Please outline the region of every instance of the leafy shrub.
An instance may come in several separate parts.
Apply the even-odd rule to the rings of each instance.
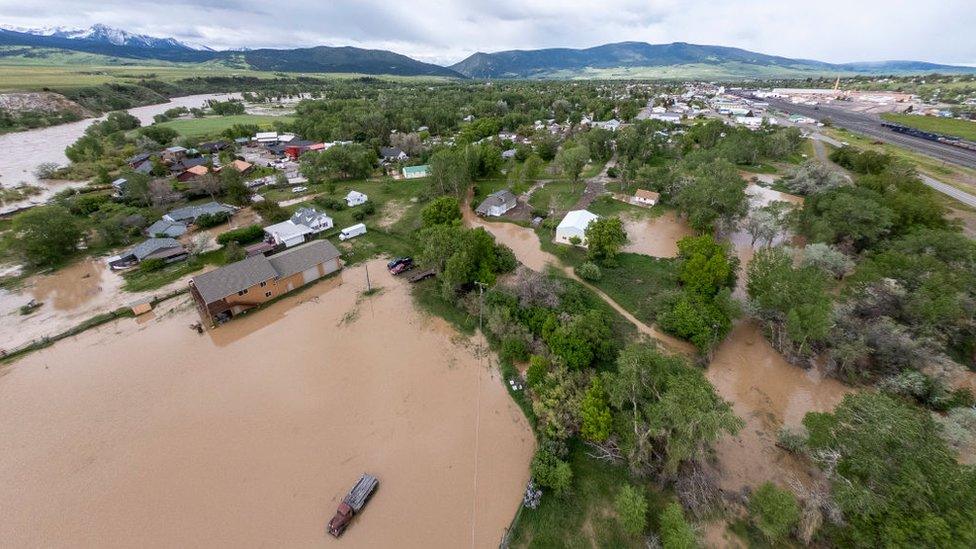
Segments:
[[[660,517],[659,533],[663,549],[695,549],[697,544],[694,532],[691,526],[686,520],[681,506],[675,502],[671,502],[665,508]]]
[[[224,250],[226,262],[230,263],[242,260],[246,257],[246,252],[237,241],[229,241]]]
[[[231,212],[222,211],[221,212],[211,213],[205,213],[196,218],[193,224],[200,228],[208,228],[216,226],[226,222],[231,218]]]
[[[532,460],[531,469],[532,476],[538,484],[551,488],[558,494],[566,494],[570,488],[573,474],[569,463],[561,460],[553,453],[546,449],[539,449]]]
[[[165,267],[166,263],[163,259],[159,258],[152,258],[140,262],[139,267],[140,271],[145,272],[151,272],[159,270]]]
[[[549,369],[549,361],[542,356],[532,355],[529,360],[530,364],[526,372],[526,380],[529,386],[533,388],[537,387],[544,379]]]
[[[578,276],[584,280],[591,281],[599,281],[602,277],[602,272],[599,267],[594,262],[587,261],[575,268],[575,271]]]
[[[222,245],[226,245],[231,242],[235,242],[240,245],[247,244],[260,240],[263,236],[264,232],[260,225],[255,224],[249,226],[240,228],[225,232],[217,237],[217,242]]]
[[[622,487],[615,500],[615,505],[618,516],[625,530],[634,535],[642,533],[647,528],[647,519],[648,503],[644,495],[641,490],[628,484]]]
[[[793,494],[774,485],[770,482],[766,482],[753,493],[749,502],[749,508],[750,518],[753,524],[770,543],[777,543],[788,537],[800,520],[800,508]]]
[[[529,357],[529,352],[525,342],[522,338],[516,337],[509,337],[504,340],[502,344],[501,355],[501,359],[513,362],[521,362],[527,360]]]

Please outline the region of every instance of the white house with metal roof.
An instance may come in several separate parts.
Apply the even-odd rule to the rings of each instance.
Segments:
[[[586,246],[586,237],[585,232],[590,223],[598,219],[597,215],[587,210],[575,210],[567,213],[556,229],[555,242],[567,244],[573,244],[573,240],[579,239],[579,245]]]

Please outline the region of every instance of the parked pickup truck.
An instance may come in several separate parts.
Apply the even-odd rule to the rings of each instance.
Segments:
[[[355,515],[361,512],[378,485],[378,480],[371,475],[364,473],[358,481],[338,506],[336,513],[329,522],[327,528],[329,533],[335,537],[340,537],[352,520]]]
[[[393,260],[388,263],[388,271],[395,276],[400,274],[413,268],[414,264],[413,259],[409,257],[401,257]]]

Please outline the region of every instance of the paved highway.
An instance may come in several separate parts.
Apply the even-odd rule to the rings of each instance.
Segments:
[[[771,98],[767,100],[770,106],[779,110],[816,119],[829,118],[834,125],[883,141],[910,149],[916,152],[930,156],[939,160],[969,168],[976,169],[976,153],[949,145],[894,132],[883,127],[878,116],[853,112],[836,107],[820,105],[818,109],[805,105],[797,105],[784,101]]]

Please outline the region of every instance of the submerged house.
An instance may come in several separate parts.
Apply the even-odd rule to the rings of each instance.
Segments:
[[[215,325],[226,321],[264,303],[341,269],[338,250],[328,240],[316,240],[270,256],[258,254],[194,277],[189,282],[190,292],[203,319]]]
[[[517,198],[509,189],[503,189],[487,196],[483,202],[476,208],[476,214],[484,216],[491,216],[495,217],[503,215],[517,206]]]

